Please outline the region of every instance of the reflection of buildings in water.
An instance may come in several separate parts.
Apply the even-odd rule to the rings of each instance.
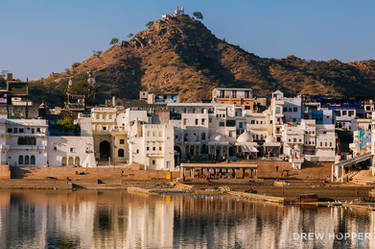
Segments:
[[[149,201],[145,200],[140,203],[129,203],[128,224],[126,240],[127,238],[126,248],[173,248],[173,228],[174,206],[170,196],[166,196],[165,198],[158,198]]]
[[[8,224],[9,207],[10,203],[10,193],[8,192],[0,192],[0,248],[6,248],[7,229],[6,224]]]
[[[11,194],[10,203],[7,213],[6,223],[4,224],[2,220],[2,226],[8,231],[5,231],[7,244],[6,248],[45,248],[46,244],[46,236],[47,206],[46,202],[34,203],[30,202],[25,199],[23,194]]]
[[[358,247],[375,249],[375,230],[374,226],[375,214],[366,210],[351,210],[338,207],[332,208],[301,208],[297,206],[286,206],[265,204],[258,202],[239,201],[222,197],[202,197],[198,198],[185,196],[161,197],[152,197],[126,194],[116,191],[102,193],[92,192],[80,192],[60,194],[45,194],[15,193],[6,195],[0,194],[0,248],[43,248],[53,245],[65,245],[82,248],[203,248],[306,248],[342,248],[345,241],[334,241],[328,238],[328,234],[346,233],[371,233],[371,240],[360,241],[356,239],[349,242],[354,249]],[[325,234],[324,240],[317,239],[310,241],[293,240],[293,233],[316,232]]]
[[[52,241],[57,240],[75,247],[84,248],[92,248],[93,226],[96,204],[95,202],[84,200],[78,203],[50,203],[48,206],[48,218],[47,233],[48,241]]]

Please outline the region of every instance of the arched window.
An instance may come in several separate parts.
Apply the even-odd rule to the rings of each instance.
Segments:
[[[23,157],[21,154],[18,159],[18,163],[21,164],[23,164]]]
[[[69,157],[68,161],[68,165],[71,166],[73,165],[73,157]]]
[[[204,132],[202,132],[201,136],[201,140],[206,140],[206,133]]]
[[[66,166],[67,164],[67,159],[68,158],[64,157],[62,159],[61,165],[62,163],[62,166]]]
[[[30,163],[33,165],[35,165],[35,156],[33,155],[31,155],[30,159]]]
[[[77,157],[75,157],[75,166],[80,166],[80,159],[77,155]]]
[[[25,163],[27,166],[30,162],[29,161],[29,157],[27,154],[25,157]]]
[[[119,149],[118,152],[118,157],[124,157],[124,150],[123,149]]]

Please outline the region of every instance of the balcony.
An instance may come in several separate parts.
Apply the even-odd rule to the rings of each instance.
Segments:
[[[14,150],[42,150],[42,151],[46,149],[46,146],[44,145],[8,145],[9,149]]]

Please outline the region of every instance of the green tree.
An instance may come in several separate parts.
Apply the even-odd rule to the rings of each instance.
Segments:
[[[154,21],[150,21],[148,22],[144,25],[148,28],[150,28],[154,23]]]
[[[129,33],[128,36],[128,38],[131,38],[135,35],[133,33]]]
[[[203,20],[203,14],[201,12],[197,11],[196,10],[193,14],[194,17],[198,19]]]
[[[110,45],[114,45],[118,44],[119,40],[118,38],[112,38],[110,42]]]
[[[69,117],[65,117],[64,119],[60,120],[56,123],[55,128],[61,131],[68,132],[73,132],[75,129],[76,128],[74,124],[72,119]]]

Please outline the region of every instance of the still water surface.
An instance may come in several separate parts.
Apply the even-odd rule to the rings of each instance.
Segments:
[[[24,191],[20,192],[0,192],[0,248],[117,248],[263,248],[375,248],[374,212],[369,211],[339,208],[303,208],[296,206],[286,206],[231,199],[226,197],[197,197],[176,195],[172,196],[152,196],[132,195],[119,191],[85,191],[69,192]],[[367,233],[370,237],[360,239],[356,238],[340,239],[342,233]],[[305,240],[301,240],[301,233],[317,232],[323,234],[323,238],[316,237]]]

